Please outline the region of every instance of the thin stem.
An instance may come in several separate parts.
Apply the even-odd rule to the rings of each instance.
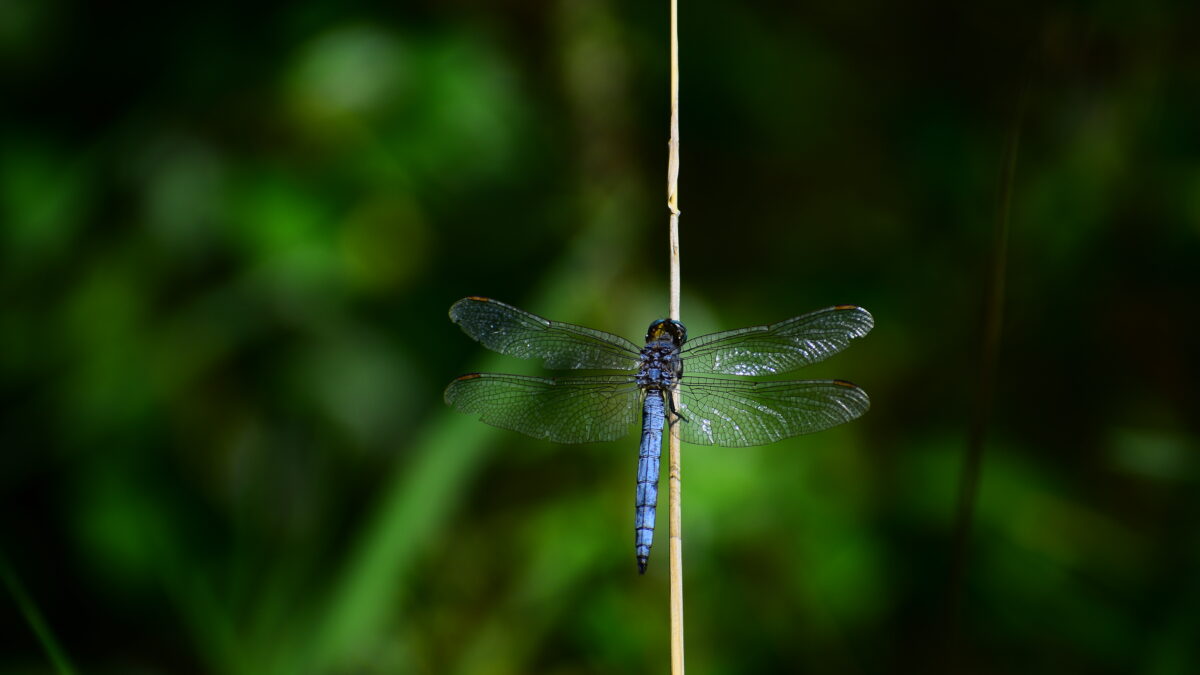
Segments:
[[[73,675],[75,671],[62,647],[58,642],[52,630],[23,586],[4,558],[0,557],[0,578],[11,594],[20,612],[44,650],[55,672],[61,675]]]
[[[992,252],[987,283],[981,354],[976,392],[960,483],[956,517],[953,567],[950,580],[949,609],[950,642],[953,653],[949,663],[954,672],[961,672],[965,656],[961,639],[961,623],[964,588],[969,555],[969,545],[982,470],[985,434],[992,404],[997,361],[1001,337],[1011,205],[1021,127],[1027,95],[1024,87],[1019,95],[1016,114],[1006,147],[1000,180]]]
[[[681,516],[681,488],[680,453],[681,443],[678,424],[672,423],[669,441],[669,559],[670,575],[671,669],[672,675],[684,675],[683,591]],[[678,199],[679,147],[679,81],[677,0],[670,0],[670,92],[671,104],[667,204],[669,210],[670,284],[669,317],[674,320],[680,320],[680,267],[678,224],[679,218]],[[671,393],[675,410],[681,409],[677,382]]]

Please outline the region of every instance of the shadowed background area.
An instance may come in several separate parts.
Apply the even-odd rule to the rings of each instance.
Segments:
[[[534,365],[490,354],[447,320],[448,305],[467,294],[489,295],[539,314],[637,338],[666,311],[667,4],[625,0],[133,4],[116,13],[94,2],[0,0],[0,594],[0,668],[3,672],[572,674],[665,672],[668,661],[665,530],[643,578],[635,573],[632,524],[637,440],[563,447],[490,428],[443,405],[442,387],[464,371],[538,372]],[[1200,467],[1198,425],[1200,250],[1200,11],[1184,2],[1046,3],[681,3],[683,319],[692,335],[781,319],[835,303],[860,303],[876,315],[874,333],[800,376],[849,378],[870,392],[874,407],[861,421],[756,449],[683,448],[688,667],[692,673],[1193,673],[1200,670]],[[979,379],[1000,177],[1018,118],[1022,129],[1011,203],[1006,293],[978,498],[964,568],[955,567],[955,503]]]

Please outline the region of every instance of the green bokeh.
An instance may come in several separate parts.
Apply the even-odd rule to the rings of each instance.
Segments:
[[[647,576],[636,575],[632,543],[635,441],[559,447],[488,427],[444,407],[441,390],[455,375],[476,370],[538,372],[484,350],[446,320],[448,305],[467,294],[491,295],[543,315],[637,338],[666,308],[667,3],[556,0],[540,3],[282,3],[124,6],[0,0],[0,393],[0,672],[572,674],[666,672],[669,657],[665,531],[660,532]],[[683,317],[692,335],[776,320],[835,303],[863,304],[877,317],[873,334],[802,376],[851,378],[873,396],[870,414],[848,426],[755,449],[684,448],[687,663],[693,673],[1193,673],[1200,669],[1198,348],[1200,344],[1200,55],[1192,35],[1200,10],[1176,3],[681,4]],[[1004,313],[980,487],[965,558],[956,558],[955,515],[969,426],[979,400],[983,321],[1003,156],[1019,119],[1020,143],[1011,206]]]

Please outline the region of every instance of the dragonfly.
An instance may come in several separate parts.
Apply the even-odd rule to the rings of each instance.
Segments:
[[[452,304],[449,318],[485,347],[508,356],[540,360],[546,369],[594,372],[550,378],[491,373],[469,373],[451,381],[444,393],[446,404],[493,426],[560,443],[611,441],[627,435],[642,415],[635,506],[635,551],[639,573],[645,573],[653,543],[662,440],[665,426],[678,424],[681,440],[691,444],[736,447],[763,445],[794,436],[824,430],[860,417],[871,405],[866,391],[845,380],[750,381],[705,376],[709,375],[770,376],[787,373],[830,357],[873,329],[873,317],[866,309],[852,305],[836,305],[775,323],[707,334],[689,341],[682,322],[661,318],[649,324],[644,347],[607,332],[546,319],[491,298],[471,296]],[[681,399],[676,409],[670,392],[678,385]]]

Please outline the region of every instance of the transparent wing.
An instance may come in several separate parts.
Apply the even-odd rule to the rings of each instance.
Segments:
[[[638,347],[624,338],[600,331],[565,323],[554,322],[495,300],[479,297],[467,297],[451,305],[449,317],[469,335],[490,349],[513,357],[541,359],[546,367],[552,369],[636,369],[641,352]]]
[[[754,376],[786,373],[820,361],[844,349],[852,339],[865,336],[873,327],[873,318],[866,309],[851,305],[841,305],[820,310],[773,324],[708,334],[687,342],[681,351],[685,374],[721,374]]]
[[[626,435],[638,417],[639,389],[631,376],[592,376],[557,378],[553,379],[501,374],[477,373],[462,376],[451,382],[445,390],[445,401],[459,411],[476,415],[487,424],[560,443],[574,443],[613,440]]]
[[[686,377],[681,382],[681,414],[686,420],[680,420],[682,440],[693,444],[738,447],[767,444],[796,435],[820,431],[857,418],[869,409],[869,399],[866,392],[851,383],[841,380],[765,382],[755,382]]]

